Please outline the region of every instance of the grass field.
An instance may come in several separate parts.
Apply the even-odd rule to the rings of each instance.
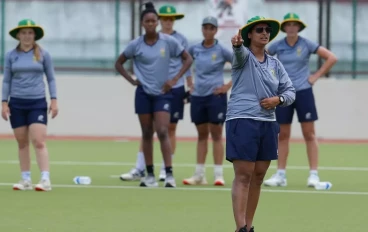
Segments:
[[[54,190],[50,192],[16,192],[12,190],[12,184],[18,181],[20,177],[15,141],[9,140],[0,140],[1,153],[0,162],[0,208],[0,231],[13,232],[35,231],[40,232],[62,232],[66,231],[79,232],[112,232],[119,231],[142,232],[167,232],[171,231],[186,232],[209,231],[223,232],[235,230],[232,213],[230,188],[233,174],[230,164],[225,162],[225,171],[226,187],[205,186],[197,187],[188,187],[181,184],[182,179],[191,176],[194,170],[195,150],[195,142],[179,142],[174,162],[174,174],[177,180],[178,189],[159,188],[155,189],[138,188],[138,182],[123,182],[117,177],[123,172],[129,171],[134,166],[138,142],[90,141],[48,141],[51,158],[51,176]],[[368,193],[368,145],[330,144],[321,144],[320,179],[333,182],[333,188],[328,191],[318,191],[305,187],[308,175],[307,160],[303,144],[293,144],[289,161],[288,178],[288,188],[263,188],[261,199],[254,223],[257,232],[300,232],[321,231],[326,232],[345,231],[366,232],[365,223],[367,219]],[[75,185],[72,180],[76,175],[86,175],[92,177],[92,184],[88,186]],[[209,182],[213,180],[212,156],[208,156],[207,178]],[[156,143],[155,146],[156,175],[161,163],[161,156]],[[35,184],[39,179],[39,170],[33,161],[32,179]],[[267,178],[275,172],[275,162],[268,172]]]

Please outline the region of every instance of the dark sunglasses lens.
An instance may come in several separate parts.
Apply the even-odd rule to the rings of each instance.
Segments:
[[[255,31],[258,33],[262,33],[265,29],[266,33],[271,33],[272,32],[272,28],[271,27],[267,27],[263,28],[264,27],[257,27],[259,28],[255,28]]]
[[[257,27],[259,28],[255,28],[256,33],[262,33],[263,32],[263,28],[261,27]]]

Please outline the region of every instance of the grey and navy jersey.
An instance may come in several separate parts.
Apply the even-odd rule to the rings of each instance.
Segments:
[[[189,49],[189,53],[193,58],[195,65],[195,78],[193,96],[207,96],[212,94],[216,88],[221,87],[224,83],[224,66],[226,62],[232,62],[232,52],[227,49],[216,41],[215,45],[211,47],[207,48],[203,46],[203,42],[192,46]]]
[[[176,57],[171,59],[170,67],[169,71],[169,75],[170,79],[172,79],[178,74],[181,69],[183,65],[183,60],[180,58],[182,57]],[[172,36],[179,41],[179,43],[183,46],[185,50],[188,50],[188,42],[185,36],[182,34],[178,32],[174,31],[174,33],[170,35]],[[181,87],[185,85],[185,78],[191,76],[191,73],[189,68],[188,70],[184,75],[183,77],[179,79],[179,80],[175,86],[172,87],[175,88]]]
[[[229,120],[237,118],[249,118],[262,121],[276,121],[275,113],[275,109],[267,110],[261,107],[260,103],[262,99],[278,96],[283,96],[285,100],[283,106],[287,106],[293,103],[295,99],[295,90],[289,77],[283,66],[279,60],[266,54],[264,62],[259,62],[252,52],[247,48],[243,46],[239,48],[233,48],[234,52],[232,66],[232,89],[228,105],[226,120]]]
[[[294,46],[290,46],[286,41],[286,38],[278,41],[269,46],[268,51],[270,55],[277,55],[278,60],[280,60],[288,74],[297,92],[298,91],[312,87],[308,81],[310,74],[309,63],[310,55],[316,53],[320,45],[299,35],[298,40]]]
[[[170,62],[172,58],[176,58],[180,57],[184,50],[184,48],[174,37],[162,33],[158,33],[159,39],[152,45],[148,45],[145,41],[143,35],[130,42],[122,54],[128,59],[133,59],[134,73],[142,85],[145,92],[152,95],[161,95],[163,86],[169,79],[170,81],[169,74]]]
[[[48,52],[43,49],[40,49],[41,53],[41,57],[40,61],[37,61],[33,49],[27,52],[24,52],[17,49],[13,49],[5,55],[4,72],[2,90],[2,101],[8,101],[10,97],[25,99],[38,99],[45,98],[45,91],[44,75],[45,73],[49,89],[50,97],[56,99],[57,97],[56,81],[55,80],[54,69],[51,58]]]

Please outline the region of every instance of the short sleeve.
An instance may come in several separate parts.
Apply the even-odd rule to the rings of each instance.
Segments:
[[[168,41],[169,44],[170,54],[171,57],[178,57],[183,53],[184,49],[184,48],[177,39],[171,36],[169,36],[167,41]]]
[[[231,51],[226,48],[222,46],[223,55],[226,62],[230,62],[231,64],[232,60],[232,55],[233,57],[232,51]]]
[[[131,59],[135,56],[136,46],[137,43],[136,40],[132,40],[134,41],[130,41],[125,49],[122,54],[123,54],[125,58],[130,59]]]
[[[315,54],[320,46],[319,44],[315,42],[308,39],[305,39],[305,40],[308,50],[311,54]]]
[[[279,43],[275,42],[271,44],[267,49],[267,50],[269,54],[269,55],[273,56],[276,55],[277,48],[277,44]]]

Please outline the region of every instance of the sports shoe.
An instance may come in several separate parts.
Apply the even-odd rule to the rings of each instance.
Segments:
[[[138,169],[134,168],[129,172],[121,175],[120,178],[123,181],[137,181],[141,180],[141,178],[145,176],[144,171],[139,171]]]
[[[242,228],[237,231],[234,232],[247,232],[246,226]]]
[[[13,190],[33,190],[32,184],[31,180],[20,180],[19,182],[13,185]]]
[[[276,173],[277,174],[271,175],[273,176],[269,179],[264,181],[264,185],[266,186],[277,187],[277,186],[286,187],[287,185],[287,180],[285,175],[281,175]]]
[[[215,177],[214,185],[217,186],[224,186],[225,184],[225,182],[223,176],[219,176]]]
[[[171,175],[167,176],[166,175],[165,182],[165,187],[170,188],[174,188],[176,187],[176,183],[174,177]]]
[[[166,176],[166,172],[165,169],[161,169],[160,172],[159,177],[159,181],[165,181]]]
[[[309,176],[307,182],[307,186],[310,187],[316,187],[314,186],[320,182],[320,179],[318,175],[313,174]]]
[[[52,190],[50,180],[48,179],[43,179],[35,186],[35,190],[38,191],[50,191]]]
[[[158,184],[155,178],[155,176],[151,175],[144,177],[141,179],[140,187],[158,187]]]
[[[252,226],[249,231],[247,230],[247,226],[246,226],[242,228],[237,232],[255,232],[254,231],[254,227]]]
[[[183,182],[184,185],[206,185],[207,183],[207,181],[204,175],[196,174],[195,175],[187,179],[184,179]]]

